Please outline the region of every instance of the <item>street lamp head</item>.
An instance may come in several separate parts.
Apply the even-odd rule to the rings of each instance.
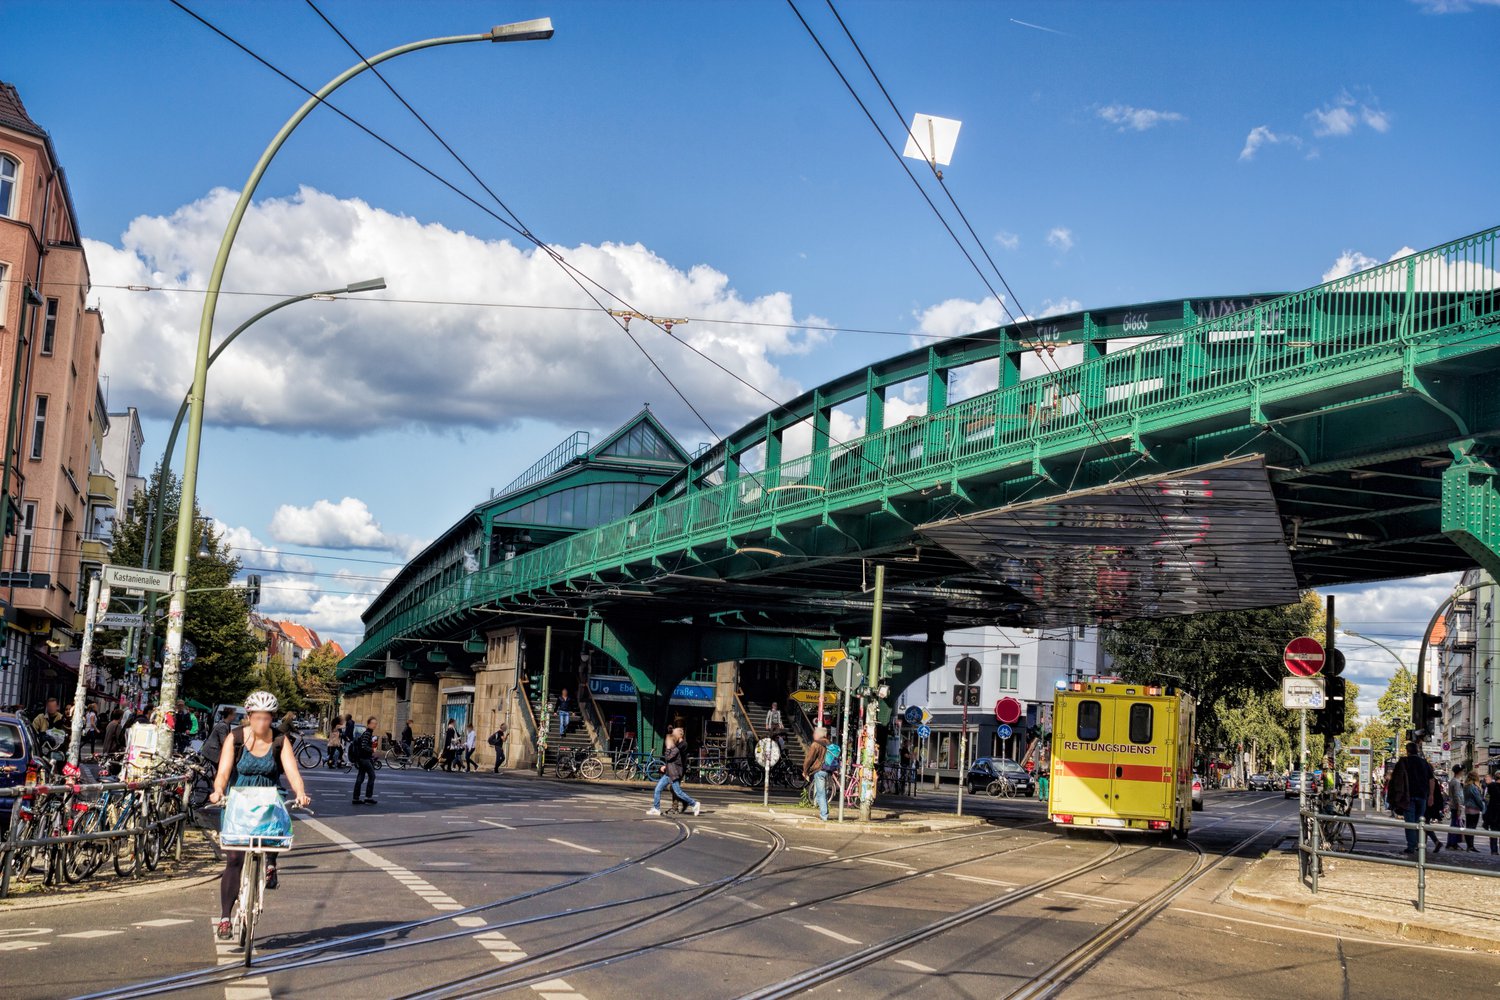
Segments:
[[[382,290],[387,287],[384,277],[377,277],[377,278],[351,283],[347,285],[345,291],[350,294],[368,291]]]
[[[490,35],[493,42],[504,42],[542,40],[550,39],[554,32],[550,18],[535,19],[496,26],[491,29]]]

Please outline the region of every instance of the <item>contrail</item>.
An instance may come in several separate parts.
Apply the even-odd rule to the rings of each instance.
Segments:
[[[1055,29],[1011,18],[1009,22],[1025,27],[1042,31],[1071,37],[1068,33]]]

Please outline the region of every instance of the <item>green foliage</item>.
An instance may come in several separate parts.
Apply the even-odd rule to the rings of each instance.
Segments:
[[[188,572],[188,593],[184,619],[184,637],[198,650],[194,664],[183,673],[181,695],[211,705],[223,702],[237,702],[255,686],[255,659],[263,644],[248,630],[248,608],[242,594],[229,586],[241,566],[210,521],[202,517],[195,504],[194,521],[198,528]],[[110,558],[113,563],[140,565],[147,537],[147,523],[158,492],[163,490],[164,510],[160,567],[170,568],[175,550],[175,531],[181,496],[180,481],[157,467],[135,507],[133,517],[118,520]],[[162,596],[158,606],[153,649],[160,649],[165,643],[166,594]],[[199,543],[208,549],[207,559],[197,555]],[[290,692],[297,694],[294,682]]]
[[[1378,701],[1377,705],[1380,719],[1390,731],[1387,735],[1393,735],[1399,738],[1411,727],[1412,711],[1412,696],[1415,689],[1415,676],[1401,663],[1394,674],[1385,692]]]
[[[306,704],[298,687],[298,683],[287,665],[278,658],[268,658],[265,663],[259,666],[254,673],[254,686],[271,692],[277,699],[280,711],[301,711],[306,708]]]
[[[311,651],[303,657],[298,670],[297,681],[303,697],[307,703],[324,711],[336,701],[339,691],[336,675],[336,670],[341,658],[330,646],[323,646]]]
[[[1198,743],[1206,748],[1235,743],[1229,733],[1264,724],[1250,700],[1255,696],[1279,689],[1284,670],[1280,662],[1286,642],[1300,635],[1317,634],[1324,616],[1321,601],[1315,593],[1308,591],[1298,603],[1276,608],[1246,611],[1214,612],[1166,619],[1125,623],[1104,630],[1103,645],[1123,679],[1143,683],[1172,683],[1194,694],[1198,701]],[[1250,713],[1227,722],[1224,713],[1249,709]]]
[[[1252,752],[1256,766],[1284,771],[1295,764],[1298,724],[1295,713],[1282,707],[1280,691],[1264,690],[1248,694],[1237,704],[1231,704],[1223,697],[1213,706],[1224,741],[1231,746],[1242,746],[1246,752]]]

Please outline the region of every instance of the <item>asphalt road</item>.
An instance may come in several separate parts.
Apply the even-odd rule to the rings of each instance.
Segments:
[[[1044,823],[1039,803],[966,798],[966,810],[994,817],[978,829],[907,835],[859,835],[835,826],[773,826],[723,805],[752,800],[748,793],[709,789],[701,817],[647,817],[648,791],[523,777],[380,771],[376,806],[350,806],[351,775],[320,770],[309,776],[317,818],[297,824],[297,849],[283,858],[281,888],[268,894],[255,967],[245,976],[239,955],[211,939],[218,885],[199,882],[159,893],[0,914],[0,976],[7,998],[140,994],[132,987],[174,976],[188,977],[167,995],[232,1000],[282,996],[341,998],[515,995],[557,1000],[818,995],[972,997],[1384,997],[1427,994],[1490,995],[1500,988],[1494,957],[1372,940],[1234,906],[1220,897],[1243,863],[1293,831],[1294,804],[1276,795],[1209,795],[1188,843],[1059,834]]]

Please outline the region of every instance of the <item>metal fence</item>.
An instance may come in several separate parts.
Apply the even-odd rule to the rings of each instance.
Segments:
[[[1302,858],[1304,882],[1315,895],[1318,890],[1322,859],[1329,858],[1414,869],[1417,881],[1416,910],[1425,910],[1426,872],[1435,871],[1482,877],[1500,878],[1500,868],[1495,870],[1430,862],[1427,858],[1426,836],[1450,835],[1457,832],[1464,836],[1500,836],[1500,830],[1459,828],[1420,821],[1412,823],[1381,816],[1355,816],[1319,811],[1315,806],[1301,810],[1301,833],[1299,837],[1299,852]],[[1414,859],[1374,853],[1344,851],[1325,847],[1329,828],[1336,824],[1418,831],[1418,844]]]
[[[88,841],[117,840],[140,836],[184,823],[189,818],[188,799],[194,775],[184,774],[167,777],[127,781],[55,784],[36,784],[0,789],[0,799],[13,799],[8,832],[0,850],[0,900],[8,896],[13,874],[17,874],[17,857],[38,848],[47,850],[46,883],[51,885],[60,860],[60,849],[70,844]],[[74,804],[89,805],[81,796],[95,796],[108,792],[148,793],[175,787],[181,808],[164,813],[156,809],[143,809],[133,814],[138,820],[130,826],[87,833],[59,833],[49,836],[21,838],[26,823],[19,814],[23,803],[29,803],[34,815],[44,812],[44,803],[51,798],[61,799],[60,810],[64,819],[71,818]],[[178,829],[173,839],[174,861],[181,861],[182,831]],[[32,864],[23,858],[28,871]],[[133,874],[139,878],[140,872],[138,867]]]

